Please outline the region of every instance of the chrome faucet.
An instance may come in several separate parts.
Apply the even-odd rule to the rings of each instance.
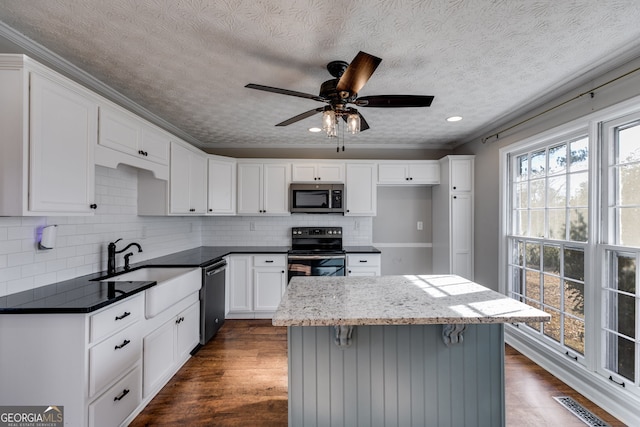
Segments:
[[[143,252],[140,244],[134,242],[129,244],[124,248],[120,250],[116,250],[116,243],[123,239],[117,239],[116,241],[108,244],[108,263],[107,274],[114,274],[116,269],[116,264],[115,255],[124,252],[132,246],[136,246],[138,248],[138,252]],[[125,269],[129,270],[129,257],[134,254],[131,252],[125,255]]]

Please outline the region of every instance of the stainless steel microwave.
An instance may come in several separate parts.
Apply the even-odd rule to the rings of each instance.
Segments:
[[[295,213],[344,213],[344,184],[302,184],[292,183],[290,186],[290,212]]]

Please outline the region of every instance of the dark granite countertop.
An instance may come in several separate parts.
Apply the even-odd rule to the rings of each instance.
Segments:
[[[365,253],[380,254],[381,252],[380,250],[372,246],[345,246],[344,249],[347,254],[352,253]]]
[[[0,314],[55,313],[88,313],[112,304],[151,287],[155,285],[154,281],[138,282],[101,282],[95,280],[108,275],[105,271],[95,273],[25,291],[0,297]],[[225,256],[231,254],[252,254],[287,253],[291,247],[285,246],[224,246],[203,246],[132,264],[131,270],[148,266],[179,267],[206,267],[218,261]],[[380,253],[379,249],[369,246],[358,246],[345,248],[346,253]],[[120,268],[115,273],[123,273],[124,269]]]

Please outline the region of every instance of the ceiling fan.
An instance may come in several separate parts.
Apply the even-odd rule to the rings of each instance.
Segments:
[[[250,83],[244,87],[286,95],[310,99],[328,104],[328,105],[310,110],[275,125],[278,126],[286,126],[322,112],[323,116],[323,128],[329,136],[336,136],[336,121],[340,116],[347,124],[347,128],[352,134],[369,129],[369,125],[361,114],[354,108],[347,105],[352,104],[359,107],[394,108],[415,107],[429,107],[435,96],[411,95],[382,95],[358,97],[358,93],[370,78],[380,63],[382,59],[364,52],[360,51],[350,63],[343,61],[333,61],[327,64],[327,69],[334,78],[326,81],[320,87],[319,95],[315,95],[284,89]]]

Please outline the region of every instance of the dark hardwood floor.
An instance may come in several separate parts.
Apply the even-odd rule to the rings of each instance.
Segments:
[[[217,336],[192,357],[130,425],[135,427],[152,426],[287,426],[287,345],[286,328],[273,327],[270,320],[227,320]],[[506,414],[507,426],[528,427],[552,426],[557,427],[583,427],[586,425],[555,401],[552,396],[570,396],[613,427],[624,426],[623,424],[548,373],[512,348],[507,345],[505,362],[506,384]]]

